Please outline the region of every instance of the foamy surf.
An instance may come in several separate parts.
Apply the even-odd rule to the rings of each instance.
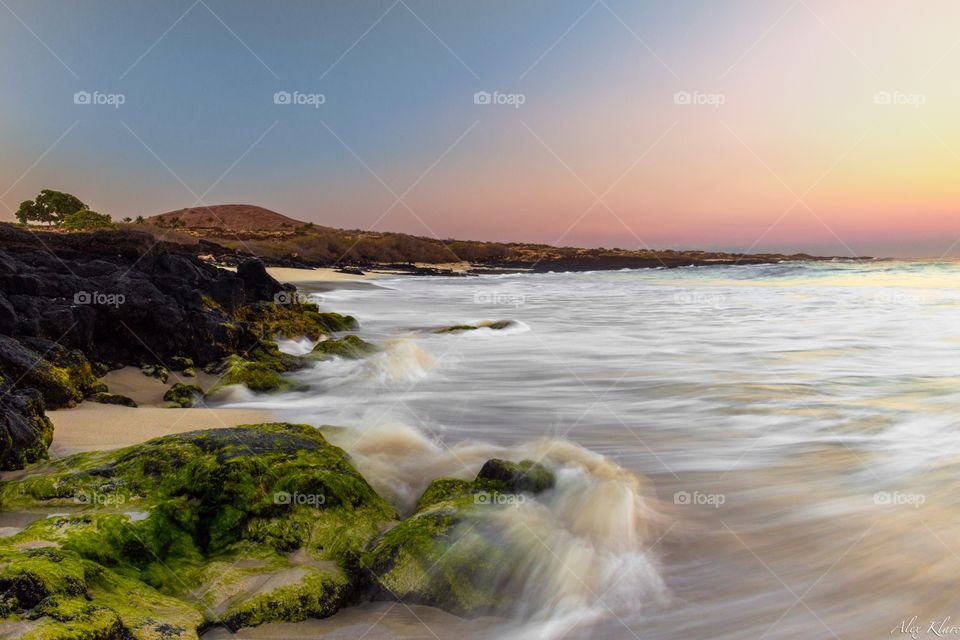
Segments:
[[[482,528],[464,524],[457,535],[481,535],[501,549],[510,562],[499,579],[500,588],[522,595],[505,610],[497,612],[509,619],[510,637],[557,638],[611,616],[636,618],[648,607],[663,605],[670,598],[659,572],[658,559],[650,547],[669,528],[669,518],[659,509],[650,485],[642,478],[607,459],[568,441],[544,439],[508,448],[480,441],[466,441],[447,448],[420,430],[404,424],[388,424],[362,429],[338,429],[327,432],[327,438],[350,453],[353,463],[403,514],[408,514],[428,483],[439,476],[471,479],[489,458],[536,459],[556,472],[556,487],[537,496],[527,495],[508,505],[480,505]]]

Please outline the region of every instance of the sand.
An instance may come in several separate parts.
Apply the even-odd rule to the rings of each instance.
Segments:
[[[137,368],[127,367],[110,373],[103,377],[111,392],[128,396],[138,403],[138,408],[84,402],[72,409],[61,409],[46,412],[54,425],[54,436],[49,451],[51,457],[56,458],[84,451],[115,449],[140,443],[155,437],[201,429],[211,429],[270,421],[272,417],[269,411],[199,407],[193,408],[167,408],[162,396],[169,387],[176,382],[199,384],[204,389],[215,383],[215,377],[202,374],[196,378],[182,378],[172,372],[166,384],[142,374]]]
[[[312,282],[350,282],[376,279],[381,274],[373,273],[365,273],[361,275],[343,273],[331,268],[304,269],[279,267],[268,267],[267,272],[274,278],[280,282],[294,284]]]

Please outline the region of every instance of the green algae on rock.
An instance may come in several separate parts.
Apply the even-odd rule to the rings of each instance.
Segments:
[[[88,395],[107,390],[106,385],[93,374],[92,366],[80,351],[66,349],[58,345],[48,345],[42,342],[35,345],[27,346],[7,336],[0,335],[0,366],[17,389],[35,388],[43,396],[45,407],[52,409],[74,406]]]
[[[53,436],[53,424],[44,412],[44,401],[42,395],[35,389],[15,389],[10,381],[0,373],[0,397],[4,398],[3,409],[0,413],[0,470],[21,469],[24,465],[48,458],[47,450]]]
[[[26,471],[24,479],[0,485],[0,509],[85,506],[83,514],[40,520],[12,538],[0,539],[0,565],[6,554],[20,553],[18,545],[50,545],[84,567],[119,576],[192,612],[200,612],[184,629],[194,634],[198,624],[222,622],[233,628],[271,621],[286,621],[331,615],[362,587],[359,558],[368,545],[395,517],[395,513],[351,465],[344,451],[328,443],[318,430],[307,425],[272,423],[171,435],[121,450],[80,454],[34,466]],[[90,605],[113,611],[135,637],[151,637],[134,630],[124,613],[87,588]],[[0,617],[21,616],[26,608],[0,610]]]
[[[111,404],[125,406],[135,408],[138,406],[134,400],[124,395],[107,392],[100,392],[92,395],[87,399],[90,401],[103,404]]]
[[[504,567],[510,566],[511,559],[489,526],[490,510],[523,501],[514,494],[522,492],[539,493],[554,486],[554,476],[545,466],[528,460],[517,463],[494,459],[487,462],[474,481],[451,478],[440,478],[433,481],[422,494],[414,514],[383,535],[372,550],[363,556],[363,565],[371,572],[378,597],[435,606],[460,615],[476,615],[494,611],[510,601],[513,595],[504,584]]]
[[[139,581],[83,557],[77,552],[61,548],[55,541],[46,546],[33,547],[35,525],[15,536],[0,541],[0,589],[4,594],[0,602],[0,615],[3,619],[26,621],[26,630],[20,637],[30,640],[65,639],[82,639],[195,640],[203,619],[199,607],[162,594]],[[60,524],[61,528],[69,528],[69,524]]]
[[[329,338],[318,343],[312,350],[312,354],[325,357],[335,356],[346,359],[358,359],[375,352],[379,349],[377,346],[363,340],[355,335],[351,334],[338,338]]]
[[[174,403],[177,407],[185,408],[193,406],[199,398],[202,398],[204,394],[202,388],[197,385],[191,384],[186,384],[178,382],[164,393],[163,400]]]
[[[474,325],[464,324],[460,324],[443,327],[433,330],[433,333],[440,334],[457,333],[476,330],[483,328],[494,330],[501,330],[513,325],[512,321],[506,320],[483,322]]]
[[[293,338],[305,336],[313,340],[332,333],[350,330],[357,328],[357,322],[353,317],[331,312],[320,312],[316,305],[308,302],[300,302],[291,299],[288,303],[272,302],[261,302],[240,308],[235,315],[237,320],[243,323],[261,339],[271,340],[278,336]],[[283,297],[289,294],[278,294]]]
[[[155,364],[143,364],[140,368],[143,375],[159,379],[161,382],[166,383],[169,377],[169,372],[167,368],[161,365]]]

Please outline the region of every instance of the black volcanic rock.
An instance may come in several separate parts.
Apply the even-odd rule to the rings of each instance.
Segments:
[[[90,396],[104,397],[108,389],[95,374],[124,365],[168,367],[168,363],[190,361],[201,367],[236,353],[244,353],[259,344],[259,337],[245,323],[235,321],[238,309],[262,301],[270,301],[285,288],[268,275],[262,263],[255,260],[241,263],[236,274],[198,260],[196,246],[156,241],[149,233],[125,230],[72,233],[36,231],[0,223],[0,403],[0,469],[18,468],[45,456],[53,430],[43,408],[70,407]]]
[[[20,469],[25,465],[47,457],[47,449],[52,439],[53,425],[44,413],[44,406],[42,397],[38,391],[31,389],[15,390],[11,381],[0,378],[0,470]]]
[[[165,362],[175,356],[190,357],[200,366],[256,344],[255,336],[229,324],[230,314],[240,306],[261,300],[271,300],[283,287],[269,276],[259,261],[241,264],[237,275],[202,262],[192,255],[190,247],[155,241],[149,234],[133,231],[105,231],[81,234],[33,232],[0,223],[0,332],[18,338],[43,338],[60,344],[69,349],[81,349],[89,359],[115,365]]]

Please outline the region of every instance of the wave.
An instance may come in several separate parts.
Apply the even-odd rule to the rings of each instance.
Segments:
[[[520,595],[506,612],[510,637],[559,638],[576,629],[582,630],[610,616],[635,620],[647,607],[664,605],[670,597],[660,573],[658,560],[651,548],[669,527],[669,518],[661,508],[649,482],[608,459],[567,440],[543,438],[510,449],[474,439],[447,448],[422,431],[408,425],[394,423],[359,429],[333,429],[327,438],[350,453],[353,463],[404,515],[409,514],[428,483],[439,476],[472,479],[486,460],[493,458],[537,460],[554,470],[557,480],[554,489],[507,506],[478,506],[487,511],[481,528],[457,532],[452,535],[481,535],[495,544],[510,561],[497,581],[498,587]]]

